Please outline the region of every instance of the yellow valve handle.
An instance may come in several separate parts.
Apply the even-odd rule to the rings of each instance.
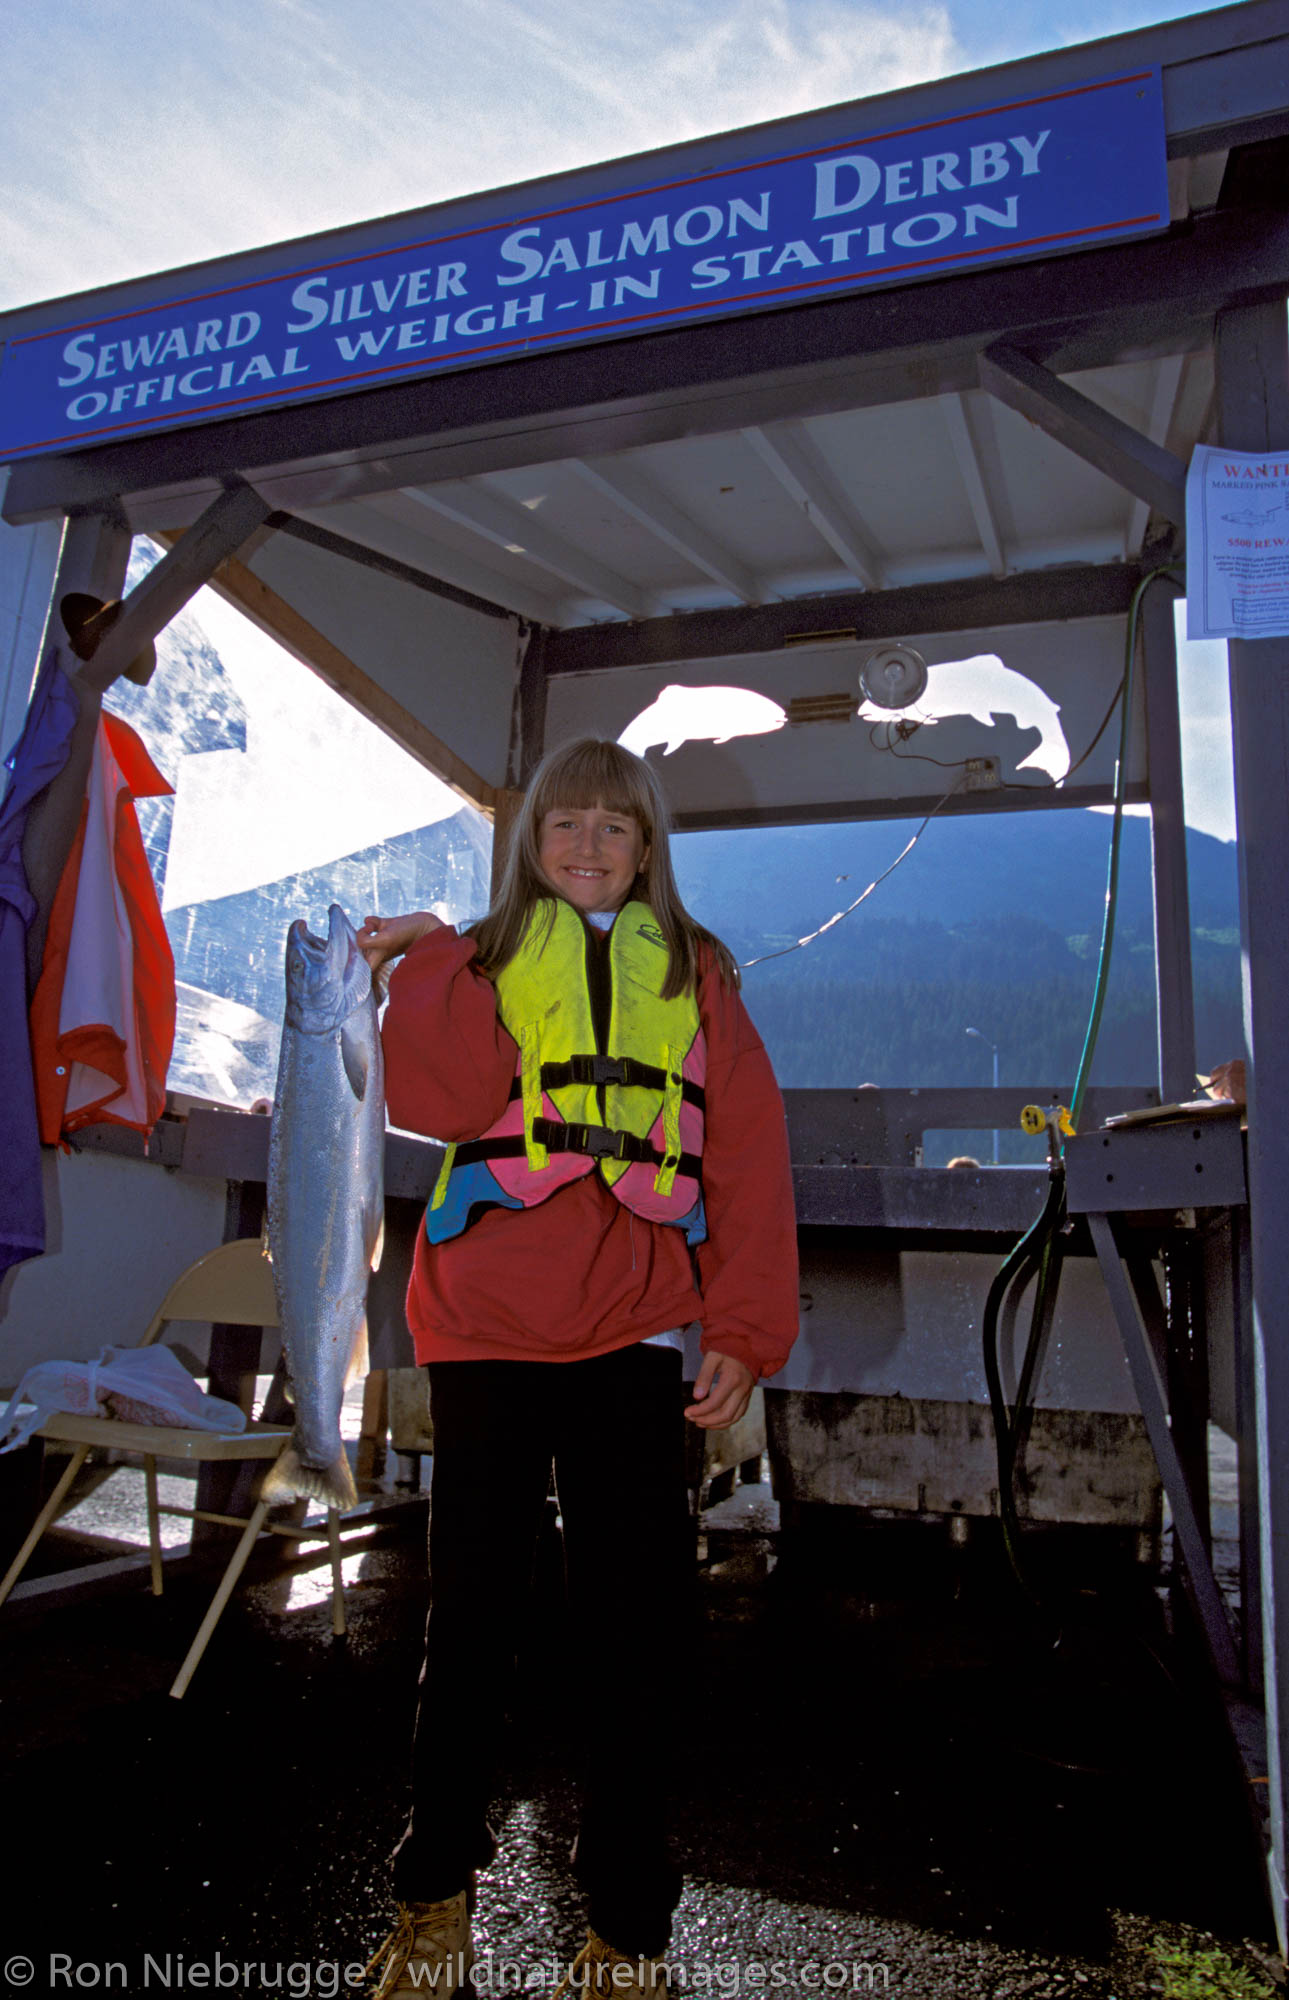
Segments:
[[[1020,1116],[1020,1125],[1027,1134],[1034,1136],[1041,1135],[1050,1125],[1055,1127],[1063,1137],[1075,1136],[1075,1127],[1067,1106],[1056,1105],[1048,1109],[1032,1104],[1024,1107]]]

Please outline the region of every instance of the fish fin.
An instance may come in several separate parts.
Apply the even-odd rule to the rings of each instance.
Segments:
[[[362,1047],[356,1036],[352,1035],[346,1026],[340,1030],[341,1055],[346,1075],[356,1098],[361,1102],[365,1097],[368,1078],[368,1066],[363,1054]]]
[[[262,1485],[260,1498],[273,1504],[299,1497],[317,1499],[344,1512],[357,1504],[357,1494],[352,1471],[343,1449],[330,1466],[322,1469],[306,1466],[300,1458],[295,1446],[291,1442],[271,1468]]]
[[[382,1213],[379,1222],[369,1258],[369,1267],[373,1272],[379,1269],[382,1259],[385,1242],[385,1221]]]
[[[366,1376],[370,1369],[369,1356],[369,1342],[367,1322],[364,1318],[354,1345],[344,1382],[346,1391],[356,1379]]]

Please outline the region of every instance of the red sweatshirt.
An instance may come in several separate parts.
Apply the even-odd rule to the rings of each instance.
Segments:
[[[702,1345],[744,1362],[759,1376],[782,1367],[798,1327],[797,1255],[789,1159],[782,1101],[763,1045],[741,1001],[708,962],[699,983],[698,1004],[707,1044],[706,1119],[702,1181],[709,1239],[698,1250],[697,1283],[683,1229],[646,1222],[618,1201],[594,1171],[532,1208],[488,1210],[461,1235],[433,1247],[419,1231],[407,1310],[418,1362],[461,1359],[579,1360],[697,1320],[702,1324]],[[494,986],[474,969],[475,943],[445,926],[415,943],[393,973],[383,1033],[389,1115],[396,1125],[449,1143],[476,1138],[503,1113],[515,1072],[517,1047],[497,1016]]]

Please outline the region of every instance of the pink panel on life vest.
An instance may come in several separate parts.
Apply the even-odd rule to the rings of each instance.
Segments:
[[[490,1171],[505,1192],[526,1206],[535,1205],[563,1186],[592,1170],[593,1161],[585,1154],[562,1153],[550,1155],[548,1167],[536,1173],[529,1171],[525,1155],[488,1161]],[[501,1119],[493,1129],[492,1136],[522,1135],[524,1128],[522,1099],[516,1098],[509,1103]],[[558,1123],[560,1116],[549,1097],[543,1094],[542,1115]]]

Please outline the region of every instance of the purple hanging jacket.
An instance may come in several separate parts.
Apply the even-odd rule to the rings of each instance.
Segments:
[[[21,842],[30,806],[66,763],[80,703],[53,649],[46,656],[18,744],[6,762],[11,774],[0,811],[0,1277],[11,1266],[44,1250],[45,1237],[40,1154],[28,1029],[26,935],[36,908],[22,863]]]

